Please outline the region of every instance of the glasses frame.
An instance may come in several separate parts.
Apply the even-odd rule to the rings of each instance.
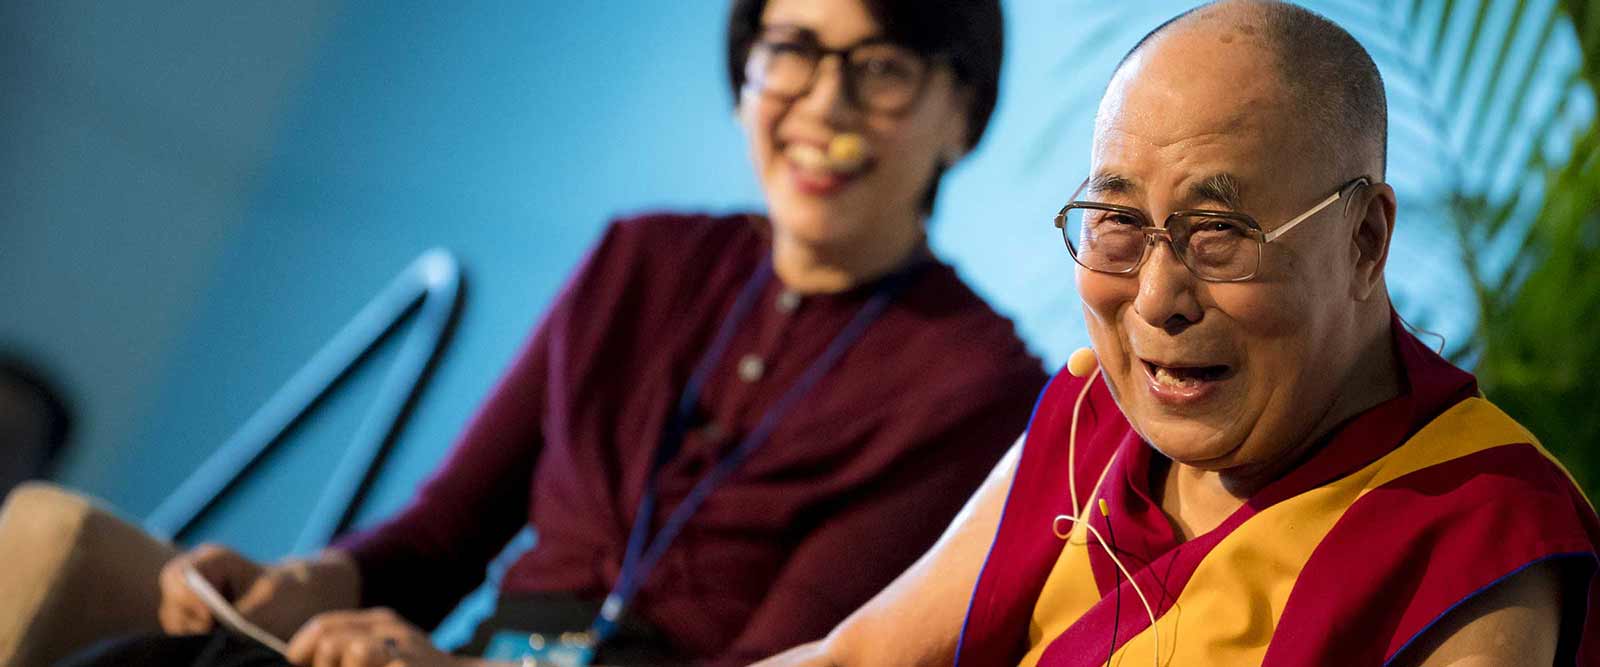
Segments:
[[[1113,275],[1125,275],[1137,272],[1149,257],[1157,241],[1165,241],[1191,274],[1207,282],[1241,282],[1250,280],[1258,274],[1265,246],[1345,196],[1345,191],[1372,184],[1372,180],[1364,175],[1346,182],[1330,195],[1270,232],[1266,232],[1254,218],[1241,212],[1200,209],[1187,209],[1170,212],[1159,227],[1153,224],[1149,215],[1139,208],[1106,203],[1077,200],[1078,196],[1090,182],[1088,178],[1076,189],[1070,200],[1054,218],[1054,226],[1061,230],[1063,238],[1075,263],[1088,270]],[[1258,246],[1255,265],[1246,275],[1235,278],[1213,278],[1202,275],[1189,262],[1187,251],[1180,252],[1169,229],[1169,225],[1175,218],[1200,216],[1226,219],[1243,224]],[[1074,209],[1111,211],[1134,216],[1144,223],[1138,228],[1145,238],[1140,258],[1125,270],[1114,271],[1087,266],[1078,256],[1065,223],[1068,213]]]
[[[748,49],[744,67],[745,87],[765,95],[791,102],[809,94],[815,86],[824,61],[830,56],[839,58],[839,73],[845,98],[857,109],[891,114],[903,112],[916,106],[922,99],[935,68],[949,60],[941,54],[923,54],[898,43],[883,35],[869,36],[844,47],[834,48],[823,47],[810,32],[802,32],[792,41],[805,45],[814,56],[807,82],[796,92],[788,95],[775,93],[762,84],[763,77],[752,71],[757,52],[783,40],[757,37]],[[923,66],[913,91],[905,103],[891,107],[875,108],[867,106],[858,95],[857,82],[850,66],[850,56],[860,49],[877,46],[890,46],[903,50],[917,58]]]

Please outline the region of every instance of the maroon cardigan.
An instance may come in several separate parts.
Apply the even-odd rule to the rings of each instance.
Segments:
[[[708,499],[651,575],[631,611],[661,629],[683,654],[708,662],[740,664],[819,637],[891,580],[927,549],[1023,428],[1046,377],[1005,318],[996,314],[943,263],[929,259],[888,309],[806,398],[781,419],[770,441]],[[598,600],[614,585],[632,520],[668,410],[739,292],[770,249],[767,223],[753,215],[719,218],[657,215],[613,224],[560,296],[440,467],[404,511],[381,525],[340,541],[361,566],[364,604],[391,606],[419,624],[433,625],[483,578],[485,565],[522,526],[532,524],[539,541],[506,572],[502,593],[561,592]],[[773,279],[719,361],[701,398],[701,414],[678,456],[661,473],[657,526],[722,453],[743,436],[867,300],[871,287],[792,300]],[[737,372],[740,359],[753,353],[766,363],[760,378],[748,382]]]

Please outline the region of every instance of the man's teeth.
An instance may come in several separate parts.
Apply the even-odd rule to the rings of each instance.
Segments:
[[[1154,375],[1157,381],[1165,385],[1176,387],[1191,388],[1197,386],[1201,383],[1200,379],[1194,375],[1189,373],[1179,374],[1173,372],[1165,367],[1157,366]]]

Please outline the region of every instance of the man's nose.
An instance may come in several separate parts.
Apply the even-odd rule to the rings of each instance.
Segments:
[[[1176,334],[1201,319],[1203,311],[1196,294],[1199,280],[1178,257],[1169,243],[1156,240],[1149,256],[1137,274],[1139,288],[1134,303],[1135,313],[1152,326],[1160,328],[1171,334]]]

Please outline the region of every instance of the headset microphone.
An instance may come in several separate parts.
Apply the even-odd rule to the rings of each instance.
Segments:
[[[865,139],[859,134],[848,132],[843,132],[835,135],[829,142],[826,151],[827,165],[832,170],[847,173],[857,171],[867,160],[867,145]]]
[[[1067,368],[1070,374],[1080,378],[1088,376],[1098,368],[1097,358],[1090,348],[1085,347],[1076,349],[1070,356],[1067,363]]]

